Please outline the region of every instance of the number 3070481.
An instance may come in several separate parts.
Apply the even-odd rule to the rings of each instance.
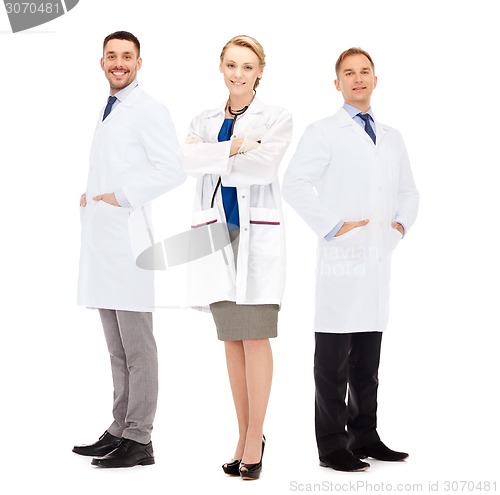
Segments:
[[[43,13],[50,14],[54,13],[58,14],[60,7],[59,3],[43,3],[39,4],[27,2],[18,2],[14,3],[7,3],[5,4],[8,14],[30,14]]]

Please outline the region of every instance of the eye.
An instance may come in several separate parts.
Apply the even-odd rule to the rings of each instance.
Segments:
[[[247,66],[244,68],[248,71],[250,71],[254,68],[251,66]]]
[[[227,67],[231,69],[234,68],[234,64],[229,63],[228,62]]]

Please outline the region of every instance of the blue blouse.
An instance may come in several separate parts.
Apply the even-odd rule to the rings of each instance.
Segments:
[[[233,230],[240,227],[239,218],[239,212],[236,187],[226,187],[221,185],[222,198],[228,229]],[[233,120],[234,119],[226,118],[223,123],[218,136],[218,141],[228,141],[231,137],[230,133]]]

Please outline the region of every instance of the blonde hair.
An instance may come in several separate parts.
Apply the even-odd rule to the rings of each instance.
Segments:
[[[229,40],[225,45],[222,50],[220,56],[220,60],[222,63],[226,50],[231,46],[240,46],[248,48],[257,56],[261,68],[265,67],[265,55],[264,50],[261,44],[255,39],[249,36],[245,35],[238,35]],[[254,85],[254,90],[257,88],[260,82],[260,78],[257,78]]]

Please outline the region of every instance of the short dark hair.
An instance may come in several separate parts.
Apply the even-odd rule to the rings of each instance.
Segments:
[[[373,72],[375,72],[375,69],[373,61],[369,53],[362,49],[357,47],[353,47],[348,49],[341,53],[335,65],[335,71],[338,79],[340,67],[342,63],[345,58],[351,55],[361,54],[367,57],[372,67]]]
[[[140,43],[137,37],[131,33],[126,31],[118,31],[108,35],[104,40],[103,45],[103,52],[104,52],[106,44],[111,40],[115,39],[131,41],[137,47],[138,56],[140,56]]]

